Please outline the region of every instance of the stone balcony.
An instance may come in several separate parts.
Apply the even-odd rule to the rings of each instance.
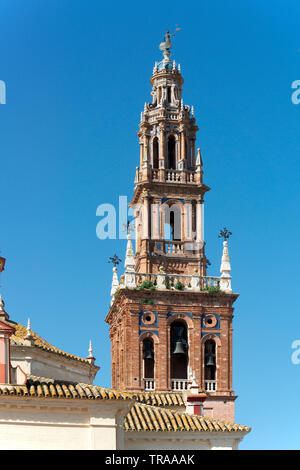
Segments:
[[[170,183],[194,183],[196,184],[200,182],[196,180],[196,176],[194,171],[188,170],[163,169],[157,170],[159,169],[152,169],[152,181],[155,182],[161,182],[159,181]]]
[[[192,275],[175,274],[164,272],[162,266],[157,273],[141,273],[135,271],[134,253],[133,252],[130,233],[126,236],[128,240],[127,244],[125,264],[125,271],[118,281],[117,266],[113,267],[113,276],[111,292],[111,304],[113,303],[116,292],[120,289],[156,289],[161,291],[166,290],[219,293],[232,294],[230,269],[230,265],[228,253],[228,245],[227,241],[223,241],[223,250],[222,261],[220,271],[222,276],[201,276],[196,270]]]

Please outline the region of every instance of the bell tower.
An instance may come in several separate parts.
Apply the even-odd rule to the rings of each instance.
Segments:
[[[193,106],[184,105],[182,88],[183,82],[180,65],[170,59],[171,35],[167,32],[165,40],[161,45],[165,59],[155,65],[151,79],[152,91],[152,103],[145,103],[138,131],[140,150],[140,166],[136,168],[135,189],[131,204],[135,210],[136,226],[136,271],[146,273],[157,272],[161,265],[167,273],[190,274],[196,270],[202,275],[206,274],[206,260],[204,248],[203,211],[204,195],[210,188],[203,184],[203,167],[200,149],[196,152],[196,133],[198,129],[194,115]]]
[[[106,321],[110,326],[112,373],[112,386],[121,390],[136,391],[189,393],[191,383],[207,395],[204,405],[204,415],[233,421],[235,396],[232,386],[232,332],[233,304],[239,295],[232,292],[228,246],[229,231],[225,229],[219,233],[223,240],[223,250],[219,276],[207,276],[207,259],[205,254],[203,201],[205,194],[210,188],[203,183],[203,165],[200,148],[196,152],[196,133],[198,129],[192,107],[184,104],[182,87],[183,83],[180,66],[170,59],[171,36],[168,31],[160,47],[163,52],[163,60],[155,65],[151,79],[152,91],[152,103],[146,103],[142,113],[138,132],[140,152],[140,162],[136,170],[134,192],[130,205],[135,211],[135,254],[129,229],[127,243],[124,273],[119,280],[117,270],[118,258],[114,257],[111,306]]]

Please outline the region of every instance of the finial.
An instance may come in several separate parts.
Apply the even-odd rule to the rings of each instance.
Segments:
[[[231,293],[232,292],[231,283],[231,278],[230,274],[231,268],[228,249],[228,241],[227,241],[232,234],[225,226],[222,231],[221,229],[220,231],[219,238],[223,238],[223,248],[221,264],[220,268],[221,276],[220,283],[220,287],[221,291],[223,291],[227,293]]]
[[[170,50],[172,46],[171,37],[174,37],[176,33],[176,31],[178,31],[181,29],[176,26],[175,30],[173,34],[170,34],[169,30],[167,30],[165,35],[164,37],[164,41],[160,43],[159,48],[162,52],[163,50],[163,56],[165,61],[168,61],[170,56],[171,55]]]
[[[32,339],[33,335],[32,337],[31,322],[30,318],[28,318],[27,327],[27,332],[26,339]]]
[[[128,229],[127,236],[127,244],[126,251],[125,266],[126,270],[134,271],[135,262],[134,261],[134,254],[131,240],[130,227]],[[130,226],[130,222],[129,225]]]
[[[24,345],[27,346],[34,346],[34,340],[33,333],[31,329],[31,323],[30,318],[28,318],[27,327],[27,333],[25,337]]]
[[[127,232],[125,233],[130,234],[132,232],[134,232],[134,227],[131,227],[131,222],[132,224],[133,220],[127,220],[127,223],[125,224],[123,224],[123,232]],[[136,167],[137,169],[138,172],[138,167]]]
[[[181,66],[182,65],[178,64],[178,72],[181,72]]]
[[[172,46],[171,40],[170,38],[171,36],[168,30],[167,30],[165,35],[164,37],[164,41],[160,43],[159,48],[162,52],[163,50],[163,56],[165,60],[168,60],[170,56],[171,55],[170,50]]]
[[[201,149],[199,148],[198,147],[197,151],[196,166],[198,167],[202,167],[203,165],[202,157],[201,153]]]
[[[230,238],[230,237],[232,234],[225,226],[222,231],[221,229],[218,237],[219,238],[223,238],[224,240],[225,241]]]
[[[191,114],[193,118],[194,116],[194,106],[192,105],[191,110]]]
[[[173,62],[173,70],[176,70],[176,63],[174,59]]]
[[[183,100],[182,98],[181,100],[180,109],[183,110],[184,109]]]
[[[122,260],[115,254],[114,253],[113,257],[109,257],[108,263],[113,263],[115,268]]]
[[[115,265],[113,268],[113,272],[111,288],[111,293],[110,291],[111,299],[111,306],[114,300],[115,293],[116,293],[119,287],[119,283],[118,279],[117,268]]]
[[[94,355],[93,357],[93,351],[92,342],[90,339],[89,348],[89,355],[87,356],[87,360],[92,364],[94,363],[95,359]]]
[[[144,113],[147,112],[147,104],[145,101],[144,108]]]

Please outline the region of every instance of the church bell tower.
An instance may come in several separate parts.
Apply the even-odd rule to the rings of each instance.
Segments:
[[[106,320],[110,327],[112,370],[112,386],[121,390],[156,392],[162,391],[187,393],[192,380],[207,395],[203,415],[233,420],[235,395],[232,388],[232,332],[233,304],[239,295],[232,293],[228,247],[229,232],[225,228],[221,233],[223,240],[223,252],[219,276],[207,276],[207,259],[205,254],[203,197],[210,188],[203,183],[203,163],[200,149],[196,150],[196,134],[198,129],[194,115],[193,106],[185,105],[183,99],[183,81],[180,65],[170,59],[171,37],[168,31],[160,47],[163,52],[163,59],[155,65],[150,81],[152,88],[152,101],[145,104],[141,117],[138,132],[140,152],[140,161],[135,173],[134,192],[130,205],[134,209],[135,221],[135,254],[129,229],[128,233],[124,274],[118,279],[116,262],[113,269],[112,296],[111,305]]]

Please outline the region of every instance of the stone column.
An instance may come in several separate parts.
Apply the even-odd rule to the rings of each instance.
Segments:
[[[149,159],[148,142],[148,137],[146,133],[143,136],[143,164],[144,166],[149,164]]]
[[[198,199],[200,200],[197,200],[196,213],[196,239],[197,243],[203,243],[204,241],[204,220],[203,216],[204,208],[204,202],[202,199]]]
[[[143,140],[140,135],[139,141],[140,147],[140,167],[142,170],[143,165],[143,161],[144,149]]]
[[[164,128],[162,125],[160,128],[160,136],[159,143],[160,147],[159,152],[159,181],[164,182],[165,178],[165,141]]]
[[[156,240],[160,238],[160,208],[161,200],[159,199],[154,199],[152,204],[151,207],[151,238],[155,240],[156,238]]]
[[[143,206],[142,211],[143,209],[143,239],[149,239],[149,232],[150,234],[149,227],[149,215],[150,199],[148,195],[145,195],[143,199]]]
[[[183,239],[187,241],[191,241],[192,239],[192,205],[191,200],[187,200],[185,201],[184,212],[184,216],[185,214],[184,221],[184,237]]]
[[[185,138],[184,131],[182,130],[180,135],[181,143],[181,161],[185,161],[186,157],[185,150]]]

